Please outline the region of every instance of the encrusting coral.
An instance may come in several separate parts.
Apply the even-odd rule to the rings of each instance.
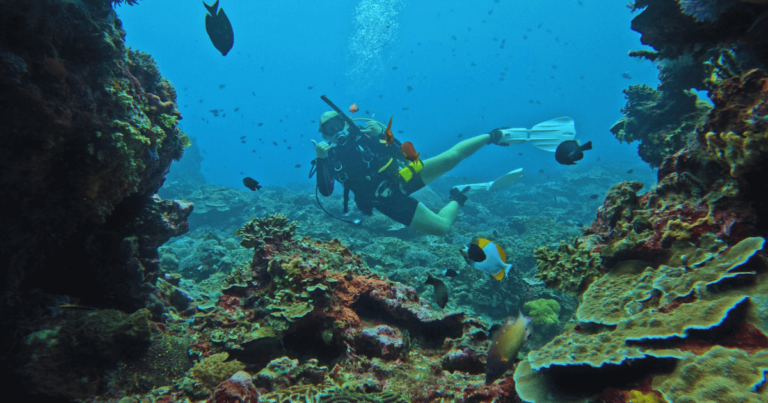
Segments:
[[[245,368],[244,364],[236,360],[226,361],[230,355],[225,352],[211,355],[203,359],[194,366],[190,371],[193,377],[200,380],[210,387],[214,387],[225,380],[229,378],[239,371]]]

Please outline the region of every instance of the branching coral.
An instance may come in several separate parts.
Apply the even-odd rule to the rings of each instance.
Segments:
[[[289,223],[287,217],[281,214],[271,214],[270,216],[257,218],[246,223],[242,228],[237,231],[237,235],[242,237],[241,245],[247,248],[252,248],[265,242],[273,242],[277,243],[281,242],[288,241],[294,236],[297,225],[295,221]]]

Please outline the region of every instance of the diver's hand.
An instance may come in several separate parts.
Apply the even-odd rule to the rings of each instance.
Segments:
[[[316,158],[326,158],[331,147],[327,142],[323,141],[319,143],[318,143],[313,140],[311,140],[311,141],[315,147],[316,154]]]
[[[365,126],[366,127],[362,130],[362,132],[367,134],[372,137],[376,138],[377,137],[381,137],[383,134],[383,129],[380,125],[373,121],[368,121]]]

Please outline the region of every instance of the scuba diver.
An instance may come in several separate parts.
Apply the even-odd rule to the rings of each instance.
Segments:
[[[502,128],[461,141],[446,151],[423,162],[417,159],[409,161],[400,149],[400,141],[386,135],[382,124],[372,119],[360,118],[354,120],[368,120],[364,127],[359,127],[327,98],[321,96],[334,110],[323,113],[319,120],[319,130],[324,141],[318,143],[311,139],[315,147],[316,159],[312,162],[317,173],[317,190],[326,198],[333,193],[335,181],[341,182],[344,190],[344,213],[348,212],[349,191],[353,191],[358,209],[366,215],[371,215],[373,207],[393,220],[426,234],[441,236],[447,234],[459,211],[467,200],[470,186],[452,188],[449,197],[451,201],[436,213],[410,195],[454,168],[462,161],[489,144],[507,146],[533,140],[535,146],[548,151],[561,142],[564,134],[566,139],[573,139],[573,121],[569,118],[560,118],[540,124],[530,130]],[[568,123],[572,132],[562,133],[561,123]],[[547,139],[535,137],[541,133],[546,133]],[[552,125],[557,136],[550,135]]]

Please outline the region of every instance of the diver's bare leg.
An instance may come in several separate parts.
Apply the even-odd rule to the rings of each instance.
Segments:
[[[423,162],[424,166],[420,172],[422,181],[427,184],[438,178],[458,165],[458,163],[470,156],[487,144],[490,138],[490,134],[484,134],[460,142],[448,150],[432,158],[428,159]]]
[[[459,204],[455,201],[451,201],[436,214],[421,203],[418,204],[417,210],[411,223],[410,227],[429,235],[443,236],[448,233],[452,224],[459,212]]]

